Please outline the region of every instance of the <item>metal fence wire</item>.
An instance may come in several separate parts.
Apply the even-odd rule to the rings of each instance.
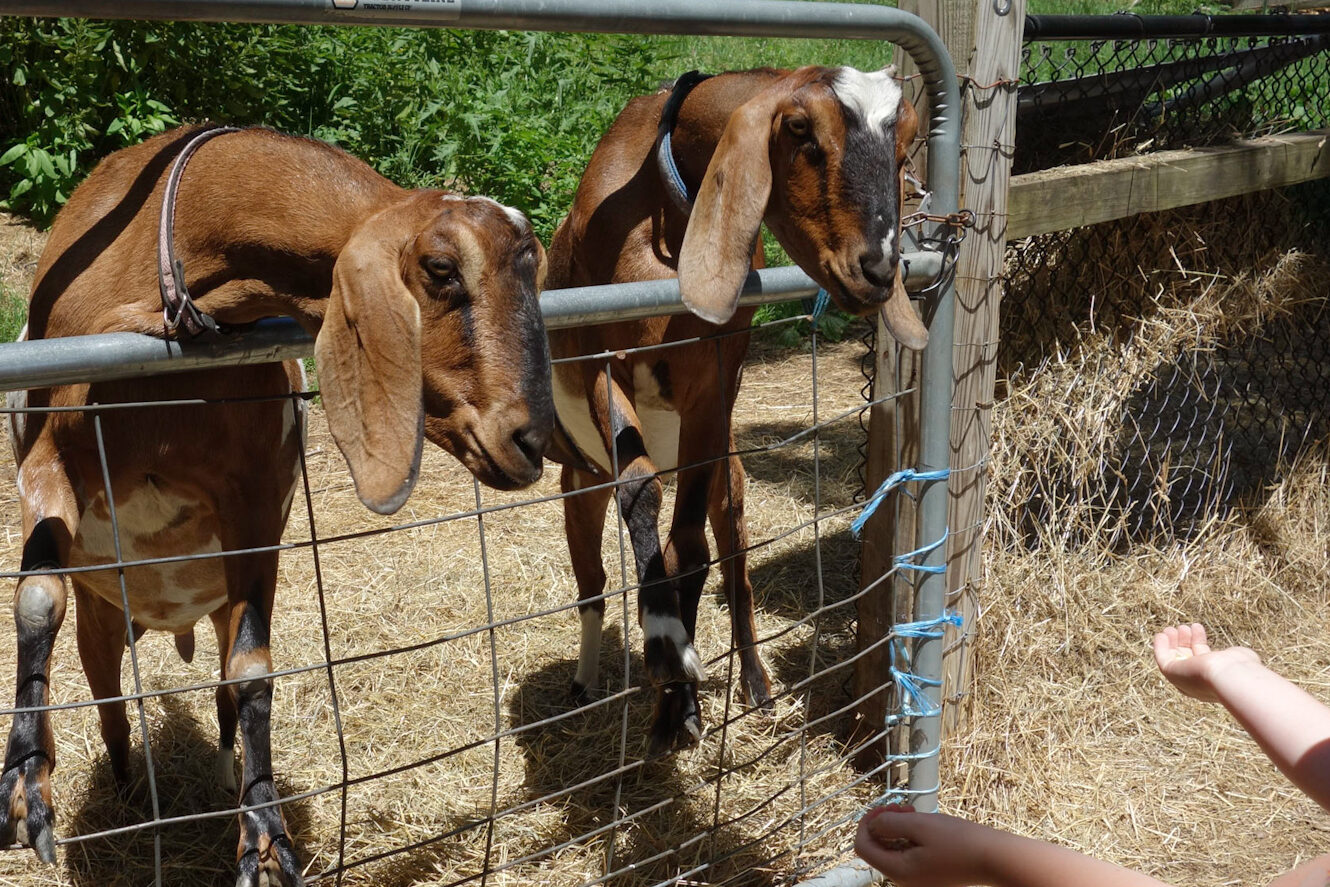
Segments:
[[[860,591],[852,536],[859,414],[857,342],[823,344],[806,316],[764,323],[741,391],[737,443],[750,475],[748,556],[759,599],[759,641],[777,689],[774,713],[748,709],[738,702],[727,612],[711,593],[703,599],[698,644],[711,678],[702,691],[706,733],[699,747],[658,760],[643,754],[652,696],[642,685],[633,562],[624,527],[611,518],[605,537],[607,629],[601,684],[590,704],[573,705],[567,695],[577,653],[577,596],[567,564],[554,471],[533,494],[486,491],[442,451],[430,450],[407,516],[369,524],[322,421],[312,420],[287,533],[273,624],[275,769],[285,815],[309,864],[310,884],[504,883],[510,877],[556,884],[744,883],[756,868],[785,883],[825,867],[843,852],[847,828],[880,790],[881,771],[855,770],[854,758],[886,732],[843,740],[854,705],[848,678],[856,658],[852,616]],[[75,664],[72,630],[62,633],[51,698],[61,766],[55,775],[60,840],[75,884],[230,884],[237,806],[214,782],[213,698],[216,652],[201,634],[194,668],[184,665],[164,635],[130,635],[127,700],[135,726],[133,773],[142,781],[120,796],[95,736],[95,705]],[[136,567],[237,553],[155,559],[125,555],[116,568],[132,583]],[[801,348],[775,344],[765,327],[803,328]],[[16,847],[0,864],[31,873],[30,851]],[[102,420],[144,403],[90,407]],[[198,409],[199,400],[152,404],[154,409]],[[16,498],[4,501],[6,526],[17,527]],[[615,353],[575,358],[606,363],[622,359]]]
[[[1012,174],[1168,149],[1216,144],[1237,137],[1322,128],[1330,122],[1330,108],[1325,101],[1330,75],[1330,15],[1317,16],[1217,17],[1208,20],[1238,30],[1224,20],[1231,18],[1252,22],[1243,32],[1206,36],[1142,36],[1075,40],[1058,36],[1106,28],[1102,21],[1077,29],[1057,24],[1063,17],[1029,17],[1017,109],[1017,137]],[[1123,15],[1127,20],[1142,21],[1141,31],[1156,30],[1153,20]],[[1305,19],[1302,29],[1321,32],[1294,33],[1296,20]]]
[[[1327,310],[1330,185],[1325,180],[1091,226],[1027,237],[1007,246],[998,384],[1007,394],[996,442],[1014,471],[1000,483],[1014,534],[1030,543],[1051,536],[1118,541],[1189,533],[1237,504],[1250,504],[1281,467],[1330,432],[1330,315]],[[1325,126],[1330,122],[1330,16],[1270,16],[1244,34],[1061,40],[1062,33],[1082,38],[1088,29],[1048,17],[1027,33],[1016,131],[1015,172]],[[1290,18],[1319,33],[1274,33]]]
[[[884,747],[888,722],[855,726],[851,673],[860,658],[889,644],[914,658],[866,694],[883,696],[906,680],[933,686],[939,671],[942,611],[953,310],[949,276],[944,274],[928,307],[930,335],[918,384],[923,416],[914,444],[930,478],[916,482],[921,549],[897,556],[917,597],[916,621],[857,651],[855,602],[896,582],[895,567],[861,590],[851,521],[862,509],[854,499],[861,384],[858,343],[824,344],[813,323],[805,357],[762,352],[746,363],[736,439],[747,469],[748,560],[758,603],[758,637],[776,697],[773,712],[749,709],[738,702],[729,612],[709,594],[697,615],[698,648],[710,677],[701,690],[704,733],[697,748],[656,759],[644,753],[653,702],[643,686],[633,564],[621,520],[607,520],[602,542],[609,563],[601,684],[587,705],[568,700],[578,648],[577,603],[553,471],[535,492],[486,491],[444,452],[430,447],[412,497],[396,519],[373,518],[360,506],[326,424],[312,420],[301,462],[302,481],[284,537],[272,627],[274,783],[312,884],[438,884],[646,885],[791,883],[846,858],[853,824],[899,770],[920,809],[936,805],[939,714],[927,691],[910,696],[898,715],[922,744],[907,757],[864,769],[856,760],[867,746]],[[237,803],[214,773],[214,693],[222,682],[201,677],[218,652],[201,636],[193,665],[180,660],[194,645],[136,631],[126,614],[132,692],[121,697],[138,716],[130,767],[143,780],[120,793],[96,736],[96,706],[77,667],[72,626],[61,633],[50,684],[61,767],[54,776],[64,868],[39,870],[28,851],[0,855],[0,877],[102,886],[234,884]],[[917,61],[930,97],[928,177],[935,214],[956,213],[959,182],[959,86],[940,38],[916,18],[884,6],[691,0],[644,4],[634,0],[490,0],[483,4],[314,4],[301,0],[192,3],[192,19],[782,36],[848,37],[894,41]],[[116,4],[17,0],[6,13],[171,18],[181,7],[165,0],[129,0]],[[652,313],[647,285],[609,288]],[[108,566],[125,578],[147,562],[131,554]],[[139,405],[91,406],[100,421]],[[17,497],[1,501],[8,527],[17,527]],[[9,532],[10,563],[19,562],[20,533]],[[756,288],[774,300],[769,268]],[[917,392],[879,389],[879,401]],[[192,400],[152,409],[200,409]],[[584,357],[611,365],[617,352]],[[165,559],[186,570],[193,555]]]

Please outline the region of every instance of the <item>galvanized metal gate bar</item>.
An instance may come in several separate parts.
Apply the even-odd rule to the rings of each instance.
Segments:
[[[0,344],[0,391],[191,371],[210,367],[255,364],[313,356],[313,338],[291,319],[274,319],[261,322],[222,341],[169,341],[137,333],[112,333]],[[609,286],[584,287],[545,291],[539,302],[548,328],[559,328],[686,312],[675,280],[659,280]],[[814,296],[818,286],[795,266],[759,270],[750,273],[739,304],[748,306],[777,303]],[[906,253],[906,288],[919,289],[932,283],[939,274],[942,259],[937,252]]]

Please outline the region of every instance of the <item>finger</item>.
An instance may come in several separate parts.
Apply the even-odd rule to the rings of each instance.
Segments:
[[[865,813],[865,817],[872,818],[885,812],[914,812],[913,806],[908,804],[893,802],[885,805],[875,806]]]
[[[920,827],[924,821],[924,816],[912,812],[885,811],[867,821],[867,833],[880,842],[896,842],[903,839],[913,844],[920,843]]]
[[[1192,657],[1192,651],[1189,645],[1189,638],[1182,633],[1182,626],[1168,628],[1154,637],[1154,648],[1157,664],[1161,670],[1166,671],[1171,663]]]
[[[1206,630],[1202,624],[1198,623],[1191,624],[1192,644],[1193,651],[1195,655],[1203,655],[1210,652]]]
[[[1174,645],[1166,632],[1160,632],[1154,635],[1153,642],[1153,650],[1157,665],[1161,670],[1165,668],[1167,664],[1173,660]]]
[[[855,840],[855,851],[860,858],[894,880],[899,876],[902,855],[899,851],[887,849],[869,833],[870,824],[877,819],[866,817],[860,821]]]

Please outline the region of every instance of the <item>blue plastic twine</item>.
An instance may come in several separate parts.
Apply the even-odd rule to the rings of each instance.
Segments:
[[[901,693],[902,705],[899,713],[888,717],[888,724],[893,723],[904,717],[933,717],[942,713],[941,702],[934,702],[927,693],[927,688],[941,686],[941,679],[927,678],[892,665],[890,672]],[[937,639],[944,635],[944,626],[949,624],[959,628],[963,625],[963,617],[955,611],[949,611],[934,619],[898,624],[891,629],[893,636],[889,645],[892,659],[903,659],[909,667],[909,652],[898,652],[895,641],[899,638],[914,638]]]
[[[825,313],[830,303],[829,293],[820,287],[814,298],[802,300],[802,306],[812,325],[816,327],[820,319]]]
[[[946,530],[941,538],[920,548],[910,552],[894,556],[894,562],[898,568],[933,574],[943,574],[947,568],[945,564],[928,565],[911,562],[907,559],[921,555],[925,555],[935,550],[944,544],[949,535],[949,530]]]
[[[899,623],[892,628],[891,633],[897,637],[928,638],[935,639],[943,636],[942,626],[949,624],[960,629],[963,625],[963,617],[959,612],[949,611],[938,617],[933,619],[904,623]]]
[[[829,306],[830,298],[828,291],[820,287],[816,295],[811,314],[812,321],[815,325],[824,314]]]
[[[903,469],[888,476],[868,500],[862,512],[851,524],[851,530],[856,538],[860,535],[862,528],[888,494],[905,482],[916,480],[940,480],[949,477],[949,469],[921,472],[910,469]]]

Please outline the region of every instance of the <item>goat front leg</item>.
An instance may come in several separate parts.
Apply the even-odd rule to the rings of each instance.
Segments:
[[[650,460],[644,454],[630,460],[621,472],[618,498],[634,551],[639,585],[638,615],[645,641],[644,657],[648,676],[657,689],[656,712],[649,739],[649,754],[658,755],[678,745],[694,745],[701,737],[700,715],[696,702],[696,687],[705,677],[704,668],[692,642],[692,633],[685,622],[676,585],[666,574],[657,525],[662,493],[662,485]]]
[[[577,671],[570,688],[570,697],[579,705],[589,703],[591,692],[599,687],[599,663],[605,607],[605,600],[601,597],[606,580],[602,559],[602,537],[607,507],[612,491],[608,486],[579,492],[583,487],[597,484],[597,479],[565,465],[561,475],[566,536],[578,589],[581,635]]]
[[[632,404],[619,383],[596,372],[591,388],[592,413],[608,451],[613,454],[618,470],[616,494],[621,516],[627,528],[634,554],[638,584],[638,619],[644,635],[644,658],[648,679],[656,688],[657,710],[649,738],[649,755],[661,754],[677,744],[692,744],[700,738],[700,723],[695,704],[690,711],[679,691],[682,685],[696,684],[706,676],[682,617],[677,589],[666,573],[658,525],[663,488],[646,448],[642,428]]]
[[[701,737],[700,715],[696,702],[696,685],[705,678],[704,668],[693,644],[691,632],[683,619],[677,587],[666,574],[658,527],[662,488],[653,464],[644,452],[630,458],[621,472],[618,499],[634,552],[639,586],[638,616],[644,637],[644,657],[648,678],[656,687],[656,712],[649,738],[649,755],[659,755],[675,746],[695,744]],[[634,432],[620,435],[620,459],[635,446],[641,446],[641,437]]]
[[[732,455],[713,475],[709,509],[710,526],[717,543],[719,565],[730,613],[734,644],[738,649],[740,661],[740,680],[747,705],[770,710],[774,704],[769,677],[759,655],[754,612],[754,596],[747,568],[748,539],[744,511],[745,472],[739,456]],[[732,433],[729,440],[729,453],[735,452]]]
[[[224,793],[234,796],[239,789],[235,773],[235,743],[238,720],[235,694],[230,686],[217,686],[215,695],[219,732],[218,754],[215,763],[215,782]],[[230,652],[229,609],[225,605],[209,614],[217,639],[220,662],[219,674],[226,675]]]
[[[239,682],[228,685],[239,723],[243,753],[242,781],[239,798],[242,807],[273,804],[241,811],[237,887],[302,887],[301,867],[279,807],[274,804],[278,799],[271,761],[270,721],[272,698],[271,658],[269,650],[270,622],[276,581],[277,553],[269,552],[226,558],[230,602],[229,647],[224,677]]]
[[[709,481],[713,468],[706,458],[705,447],[696,447],[686,434],[681,434],[679,461],[684,467],[678,471],[674,512],[665,553],[666,570],[678,590],[681,620],[690,642],[696,643],[696,624],[699,601],[707,577],[709,552],[705,535],[705,526]],[[664,711],[658,712],[658,721],[675,721],[684,725],[689,736],[700,737],[701,720],[698,682],[676,685],[662,702]]]
[[[54,809],[49,778],[55,766],[55,747],[49,712],[43,709],[16,712],[10,730],[0,784],[0,843],[21,843],[32,847],[40,860],[55,863]],[[78,524],[78,510],[69,480],[55,454],[49,451],[24,459],[18,473],[25,534],[21,572],[67,567],[71,543]],[[14,601],[17,648],[17,675],[15,705],[17,709],[39,708],[49,704],[49,679],[52,651],[66,612],[67,594],[64,578],[56,573],[22,577],[17,584]]]

